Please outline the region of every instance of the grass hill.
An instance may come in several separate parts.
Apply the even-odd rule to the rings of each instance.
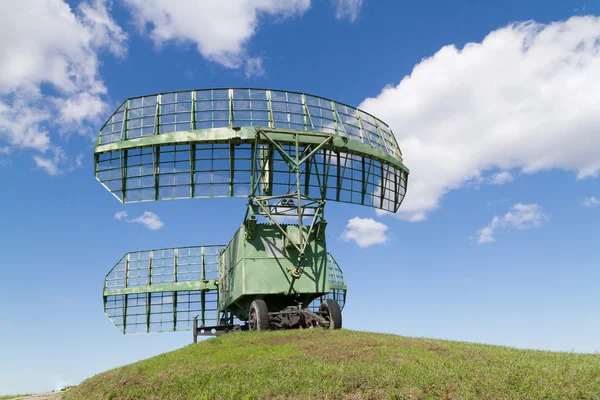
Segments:
[[[393,335],[343,330],[329,331],[311,329],[290,331],[234,333],[209,340],[94,376],[64,394],[62,399],[120,399],[373,399],[559,399],[600,400],[600,354],[579,354],[524,350],[495,346],[403,337]]]

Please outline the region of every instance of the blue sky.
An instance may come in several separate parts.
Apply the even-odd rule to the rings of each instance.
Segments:
[[[423,2],[316,0],[206,3],[205,9],[184,0],[168,9],[159,1],[90,2],[34,1],[0,4],[0,165],[0,246],[3,261],[0,295],[0,394],[49,390],[66,383],[74,384],[96,373],[190,344],[191,332],[123,336],[102,313],[103,276],[128,251],[165,247],[227,243],[243,217],[244,199],[194,200],[121,205],[93,178],[93,146],[96,133],[115,108],[128,97],[164,91],[217,87],[263,87],[307,92],[362,107],[392,125],[411,173],[407,197],[398,215],[386,215],[358,206],[329,203],[328,248],[344,271],[349,289],[343,324],[345,328],[560,351],[600,352],[599,237],[600,205],[599,114],[600,8],[597,2],[553,1],[439,1]],[[124,209],[132,219],[150,211],[164,224],[159,230],[112,217]]]

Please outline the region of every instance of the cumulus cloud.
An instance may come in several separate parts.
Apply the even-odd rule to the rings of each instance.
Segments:
[[[513,181],[514,177],[508,172],[504,171],[505,172],[501,172],[493,174],[489,180],[489,183],[495,185],[502,185]]]
[[[156,230],[160,229],[165,225],[162,221],[159,216],[152,212],[147,212],[147,211],[138,217],[127,221],[133,223],[138,223],[142,224],[147,228],[151,230]]]
[[[121,220],[127,217],[128,217],[128,213],[125,211],[120,211],[116,213],[115,213],[113,217],[116,220]]]
[[[477,242],[481,244],[495,242],[493,235],[499,228],[506,229],[514,228],[520,230],[525,230],[539,227],[545,223],[551,216],[545,213],[538,204],[524,204],[518,203],[511,207],[509,211],[503,217],[494,216],[490,224],[476,232],[477,238]]]
[[[583,207],[590,208],[597,205],[600,205],[600,200],[595,197],[594,195],[583,200],[582,205]]]
[[[85,157],[84,154],[78,154],[75,159],[75,161],[74,168],[78,168],[82,166],[84,157]]]
[[[90,120],[99,120],[97,119],[107,112],[107,106],[103,98],[94,94],[87,92],[82,92],[66,98],[62,98],[54,99],[54,104],[60,111],[57,121],[59,123],[63,126],[69,126],[73,124],[79,124],[83,121]]]
[[[363,1],[361,0],[332,0],[333,3],[336,9],[336,19],[349,19],[352,23],[357,19],[361,9]]]
[[[411,171],[407,196],[397,216],[403,220],[416,221],[425,219],[428,213],[437,208],[445,194],[482,178],[482,174],[515,169],[527,174],[553,169],[574,171],[578,179],[599,177],[600,159],[597,155],[600,144],[599,126],[600,80],[600,17],[585,16],[545,25],[531,22],[513,24],[491,32],[479,43],[470,43],[459,49],[452,45],[445,46],[432,56],[421,61],[398,85],[384,88],[377,97],[367,99],[359,106],[389,123],[397,136],[407,165]],[[506,183],[508,176],[500,173],[491,182]]]
[[[341,236],[344,241],[353,241],[361,248],[365,248],[377,244],[381,244],[387,242],[388,238],[386,234],[388,227],[383,223],[376,221],[371,218],[364,218],[354,217],[348,221],[347,225]]]
[[[59,159],[36,156],[32,156],[37,167],[41,168],[43,170],[51,176],[54,176],[62,174],[61,170],[58,166]]]
[[[24,0],[15,2],[0,2],[0,37],[11,39],[0,42],[0,140],[5,141],[12,148],[29,148],[43,153],[54,152],[54,156],[46,154],[34,156],[35,163],[51,175],[58,175],[64,170],[67,157],[52,143],[50,132],[55,130],[61,133],[84,130],[82,124],[95,121],[107,108],[105,100],[106,89],[98,73],[99,62],[97,52],[105,50],[121,56],[126,50],[125,45],[126,35],[109,15],[110,3],[104,0],[84,1],[73,11],[64,0]]]
[[[147,228],[151,230],[156,230],[160,229],[165,225],[162,221],[159,216],[152,212],[145,212],[136,218],[132,219],[127,219],[128,215],[127,211],[120,211],[113,214],[113,219],[118,220],[124,220],[129,223],[138,223],[142,224]]]
[[[84,2],[79,5],[78,10],[87,28],[92,43],[97,47],[107,47],[109,51],[118,56],[123,56],[127,50],[126,45],[127,35],[117,23],[112,18],[109,12],[111,0],[94,0],[92,4]]]
[[[207,59],[233,69],[245,66],[254,73],[262,71],[262,64],[247,55],[246,44],[256,34],[261,16],[268,16],[282,19],[304,14],[310,8],[310,0],[290,0],[286,1],[276,0],[235,0],[231,1],[211,0],[204,0],[201,4],[194,0],[179,0],[176,5],[167,0],[125,0],[125,4],[130,8],[133,17],[142,31],[147,33],[158,47],[171,43],[192,44]]]
[[[34,155],[33,159],[37,167],[45,171],[48,175],[53,176],[61,175],[66,171],[72,171],[82,166],[83,155],[81,154],[77,155],[75,159],[69,159],[61,147],[52,147],[44,156]]]
[[[51,112],[42,106],[37,111],[34,105],[35,101],[29,102],[16,93],[11,100],[9,92],[0,92],[0,138],[6,141],[11,145],[6,149],[17,148],[30,148],[35,149],[41,152],[46,152],[50,146],[50,138],[49,133],[44,125],[52,116]],[[0,70],[3,63],[0,59]]]
[[[263,66],[263,61],[261,57],[250,57],[246,60],[246,64],[245,73],[247,78],[255,77],[264,75],[265,72]]]

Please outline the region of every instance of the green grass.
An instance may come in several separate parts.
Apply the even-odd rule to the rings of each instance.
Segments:
[[[0,395],[0,400],[7,400],[16,399],[21,397],[32,396],[32,394],[20,394],[16,395]]]
[[[502,399],[561,399],[593,400],[600,399],[600,355],[545,352],[457,342],[410,338],[392,335],[342,330],[330,331],[313,330],[233,333],[100,374],[88,379],[65,394],[63,399],[291,399]]]

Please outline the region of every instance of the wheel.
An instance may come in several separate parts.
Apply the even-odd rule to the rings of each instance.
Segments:
[[[329,329],[341,329],[342,325],[342,316],[340,307],[336,300],[331,299],[327,299],[322,302],[320,306],[320,312],[323,317],[329,322]]]
[[[249,323],[249,329],[259,331],[269,330],[270,326],[268,310],[265,301],[260,299],[257,299],[252,302],[250,307],[248,323]]]

